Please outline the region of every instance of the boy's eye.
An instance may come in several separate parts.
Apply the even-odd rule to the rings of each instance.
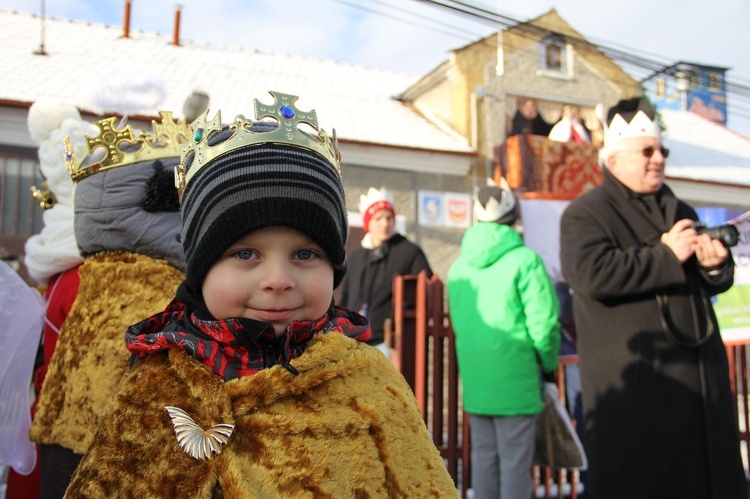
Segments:
[[[251,259],[254,255],[254,253],[252,250],[244,249],[242,250],[238,250],[235,254],[236,257],[241,260],[247,260]]]
[[[298,250],[296,254],[297,258],[304,261],[312,259],[315,255],[311,250]]]

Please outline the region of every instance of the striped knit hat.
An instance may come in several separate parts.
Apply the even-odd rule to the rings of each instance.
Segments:
[[[345,247],[349,231],[344,191],[339,174],[330,162],[313,150],[288,144],[256,142],[247,146],[234,149],[214,159],[199,170],[188,184],[181,201],[183,226],[182,239],[187,265],[186,282],[190,290],[199,295],[204,277],[210,268],[229,247],[246,234],[258,229],[274,226],[288,227],[304,233],[321,246],[334,267],[334,288],[338,286],[346,272],[346,260]],[[250,128],[250,132],[267,132],[278,128],[278,123],[271,121],[256,121]],[[233,132],[225,127],[221,132],[213,134],[208,140],[210,147],[230,138]]]

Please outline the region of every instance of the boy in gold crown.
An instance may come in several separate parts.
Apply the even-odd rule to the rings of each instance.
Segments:
[[[231,126],[221,129],[219,112],[211,123],[203,116],[192,124],[196,135],[185,147],[177,176],[183,221],[182,238],[187,264],[186,278],[164,312],[128,328],[127,346],[134,355],[134,366],[125,377],[67,491],[67,497],[365,497],[457,497],[457,491],[422,420],[408,384],[380,352],[364,343],[371,335],[366,318],[333,304],[333,291],[346,272],[345,245],[349,230],[336,139],[318,129],[314,111],[303,113],[294,106],[295,96],[271,92],[277,101],[270,107],[255,101],[256,118],[273,117],[272,121],[251,121],[239,115]],[[303,134],[297,127],[302,122],[314,127],[316,135]]]

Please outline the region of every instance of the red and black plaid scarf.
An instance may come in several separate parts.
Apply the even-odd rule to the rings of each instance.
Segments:
[[[294,367],[289,362],[303,353],[314,335],[320,333],[337,332],[363,342],[371,337],[369,322],[366,318],[347,309],[332,305],[324,316],[314,321],[295,321],[288,326],[284,334],[277,338],[272,325],[251,319],[235,318],[220,320],[200,319],[187,303],[177,300],[180,296],[178,291],[178,298],[172,301],[164,311],[128,328],[126,335],[126,346],[136,359],[171,348],[184,350],[225,380],[251,375],[261,370],[278,364],[296,374]]]

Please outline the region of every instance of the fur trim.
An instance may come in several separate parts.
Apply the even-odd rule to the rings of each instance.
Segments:
[[[30,133],[35,142],[39,145],[48,140],[52,131],[60,127],[63,121],[67,119],[81,120],[80,113],[73,105],[53,99],[38,99],[29,109],[27,121],[27,126]]]
[[[458,493],[423,423],[411,389],[379,350],[336,333],[318,334],[303,355],[291,362],[300,373],[296,377],[279,366],[226,383],[184,352],[173,350],[143,359],[127,374],[67,492],[66,497],[211,497],[217,487],[224,498],[269,497],[458,497]],[[207,461],[194,460],[179,448],[165,405],[182,407],[203,429],[219,423],[235,424],[234,432],[220,454]]]
[[[82,455],[91,442],[100,415],[111,398],[127,366],[130,355],[125,346],[124,334],[128,326],[164,309],[174,295],[184,275],[165,261],[127,252],[105,252],[89,258],[79,267],[80,287],[70,312],[61,328],[60,335],[39,397],[38,408],[30,432],[31,440],[39,443],[56,444]]]
[[[61,203],[57,203],[50,209],[43,211],[44,226],[41,232],[30,237],[24,245],[25,254],[24,261],[30,276],[39,283],[46,285],[52,276],[81,264],[83,259],[79,252],[74,233],[74,215],[71,207]]]

